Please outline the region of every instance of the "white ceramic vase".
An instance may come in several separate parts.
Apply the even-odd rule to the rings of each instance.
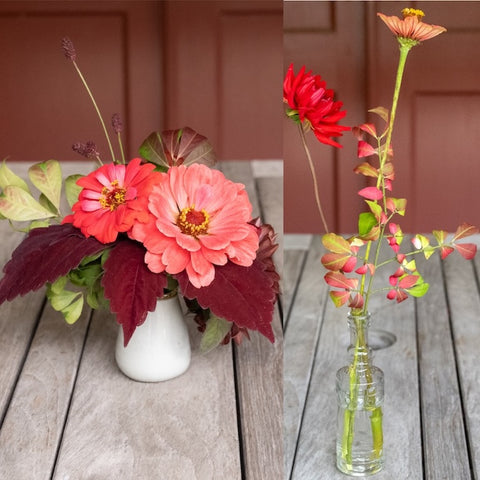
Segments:
[[[121,325],[117,338],[115,358],[118,366],[123,373],[134,380],[145,382],[155,382],[164,381],[178,376],[184,373],[189,367],[191,355],[189,336],[183,313],[177,295],[158,299],[155,311],[148,313],[145,322],[136,329],[127,346],[125,348],[123,332]]]

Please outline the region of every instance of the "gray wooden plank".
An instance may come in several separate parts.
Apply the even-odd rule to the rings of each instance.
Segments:
[[[419,371],[421,396],[425,477],[430,480],[444,479],[455,480],[470,479],[470,471],[459,388],[457,376],[455,355],[450,326],[446,294],[442,280],[441,261],[439,255],[434,255],[427,261],[417,261],[418,268],[424,278],[430,285],[427,296],[418,300],[417,305]]]
[[[323,312],[327,298],[327,286],[321,277],[322,267],[320,259],[325,252],[319,236],[315,236],[309,252],[293,304],[285,333],[284,346],[284,455],[285,479],[290,477],[299,433],[313,366],[317,341],[323,317]],[[290,274],[292,270],[285,270],[286,275]],[[292,282],[287,277],[286,282]]]
[[[455,254],[451,254],[445,261],[445,272],[447,284],[448,299],[451,313],[453,334],[463,403],[463,407],[474,478],[480,478],[480,391],[478,387],[480,383],[480,371],[478,367],[478,348],[480,336],[480,323],[477,318],[480,310],[480,298],[474,265]],[[478,235],[474,240],[480,246]],[[478,265],[478,258],[475,263]]]
[[[415,306],[412,300],[396,305],[387,302],[383,295],[372,297],[370,308],[372,315],[372,329],[371,341],[374,337],[374,330],[379,328],[396,336],[397,341],[390,347],[377,351],[374,358],[374,364],[381,368],[385,374],[384,443],[386,462],[384,471],[374,476],[379,480],[389,480],[393,478],[410,479],[422,478],[422,465],[416,345],[415,314]],[[346,478],[336,469],[335,450],[337,405],[335,391],[335,376],[337,369],[348,363],[346,350],[348,343],[348,333],[346,323],[347,309],[337,309],[328,301],[325,312],[301,430],[291,479],[298,480],[333,480]],[[320,284],[323,274],[320,268],[316,284]],[[386,271],[382,276],[385,280],[388,275]]]
[[[0,433],[0,479],[43,479],[50,478],[60,441],[80,358],[90,310],[86,309],[81,318],[73,325],[67,325],[62,316],[48,305],[44,311],[22,371]],[[29,305],[33,312],[35,305]]]
[[[272,225],[277,235],[277,242],[279,246],[278,250],[274,253],[274,260],[280,275],[283,271],[284,252],[283,231],[283,178],[279,177],[261,177],[256,179],[257,190],[262,214],[262,220],[266,223]]]
[[[271,344],[266,338],[254,332],[250,335],[251,339],[235,347],[235,364],[237,376],[237,386],[239,395],[238,405],[241,421],[241,434],[245,475],[246,480],[267,479],[283,479],[283,446],[282,442],[283,408],[282,394],[283,390],[283,333],[277,308],[272,325],[275,336],[275,343]]]
[[[32,336],[35,329],[43,302],[44,292],[40,291],[23,298],[18,298],[11,302],[6,302],[0,306],[0,366],[0,420],[0,424],[5,413],[20,370],[29,347]],[[12,230],[7,221],[0,223],[0,237],[1,241],[0,256],[0,264],[2,268],[9,259],[13,250],[22,240],[23,234]]]
[[[95,311],[91,324],[55,473],[53,479],[144,479],[163,478],[200,480],[209,479],[241,479],[231,347],[219,348],[204,356],[198,352],[199,337],[193,320],[188,321],[192,342],[192,362],[186,373],[170,381],[150,384],[132,381],[122,374],[115,365],[114,356],[115,341],[118,329],[113,317],[107,312]]]
[[[284,329],[287,330],[292,304],[302,270],[308,253],[304,250],[284,250],[283,283],[283,290],[282,294],[284,313]]]

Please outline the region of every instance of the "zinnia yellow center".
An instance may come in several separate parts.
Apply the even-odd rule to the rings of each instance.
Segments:
[[[404,18],[405,18],[409,16],[415,16],[419,19],[417,20],[422,20],[422,19],[425,15],[423,11],[419,9],[409,8],[405,8],[402,10],[402,14]]]
[[[126,189],[118,186],[118,180],[114,180],[116,181],[111,182],[111,188],[105,187],[102,190],[102,197],[98,200],[103,208],[107,208],[111,211],[115,210],[118,206],[126,202],[125,197],[126,193]]]
[[[208,233],[209,216],[208,212],[203,209],[200,211],[195,210],[195,206],[193,205],[190,207],[182,209],[177,219],[177,225],[184,234],[190,235],[196,237],[200,235]]]

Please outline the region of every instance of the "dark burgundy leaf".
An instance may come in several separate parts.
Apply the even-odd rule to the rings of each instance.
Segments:
[[[86,238],[80,230],[67,223],[62,225],[53,225],[48,227],[33,229],[14,251],[11,259],[5,266],[3,270],[5,274],[0,283],[0,303],[38,289],[48,282],[53,282],[58,278],[65,275],[71,270],[77,267],[83,258],[104,250],[108,245],[102,244],[93,237]]]
[[[262,224],[258,218],[249,223],[256,226],[259,237],[259,248],[257,252],[256,259],[262,263],[265,271],[270,277],[273,284],[274,293],[278,294],[280,290],[279,286],[280,276],[277,272],[273,259],[273,255],[278,248],[278,244],[275,243],[276,239],[276,235],[272,226],[268,224]]]
[[[274,343],[274,335],[271,325],[276,297],[274,282],[271,275],[265,269],[265,265],[259,260],[255,260],[252,266],[245,267],[229,262],[224,266],[216,267],[215,278],[208,287],[196,288],[189,281],[185,271],[175,276],[179,283],[180,290],[184,296],[190,299],[196,298],[201,308],[208,308],[217,316],[234,323],[239,327],[258,331]]]
[[[104,265],[104,273],[102,281],[105,297],[110,300],[110,310],[116,314],[117,322],[122,325],[124,334],[124,345],[127,345],[136,328],[144,322],[148,312],[155,310],[157,298],[162,296],[167,285],[167,278],[165,273],[154,273],[149,270],[144,261],[146,249],[139,243],[126,239],[117,243],[112,249]]]

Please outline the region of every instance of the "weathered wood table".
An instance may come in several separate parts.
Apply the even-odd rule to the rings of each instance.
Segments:
[[[73,480],[141,479],[146,480],[283,479],[282,409],[282,329],[278,307],[274,319],[275,345],[254,332],[240,347],[225,346],[205,355],[198,352],[199,336],[191,320],[192,361],[189,370],[179,378],[155,384],[133,382],[119,371],[114,360],[114,347],[118,327],[111,313],[86,311],[76,324],[68,326],[60,315],[47,304],[42,290],[0,306],[0,480],[50,479]],[[225,162],[221,167],[229,178],[245,184],[254,206],[254,212],[283,232],[281,162]],[[0,222],[0,264],[4,265],[23,235],[12,232],[7,222]],[[77,171],[75,164],[68,164],[67,170]],[[281,269],[282,251],[276,257]]]
[[[426,296],[417,300],[410,299],[398,305],[391,304],[383,297],[378,297],[371,303],[372,323],[370,339],[379,346],[394,342],[390,346],[376,350],[374,361],[385,373],[384,444],[386,460],[385,470],[371,478],[381,480],[416,480],[425,479],[464,480],[480,478],[480,297],[479,290],[480,257],[469,263],[455,252],[442,262],[437,254],[418,268],[431,287]],[[337,369],[349,362],[346,350],[349,341],[346,323],[347,309],[337,309],[327,297],[328,292],[320,259],[324,252],[320,236],[290,236],[285,236],[284,285],[285,330],[284,334],[285,478],[295,480],[332,480],[349,478],[337,472],[335,465],[336,402],[335,377]],[[480,245],[480,237],[475,235],[471,241]]]

